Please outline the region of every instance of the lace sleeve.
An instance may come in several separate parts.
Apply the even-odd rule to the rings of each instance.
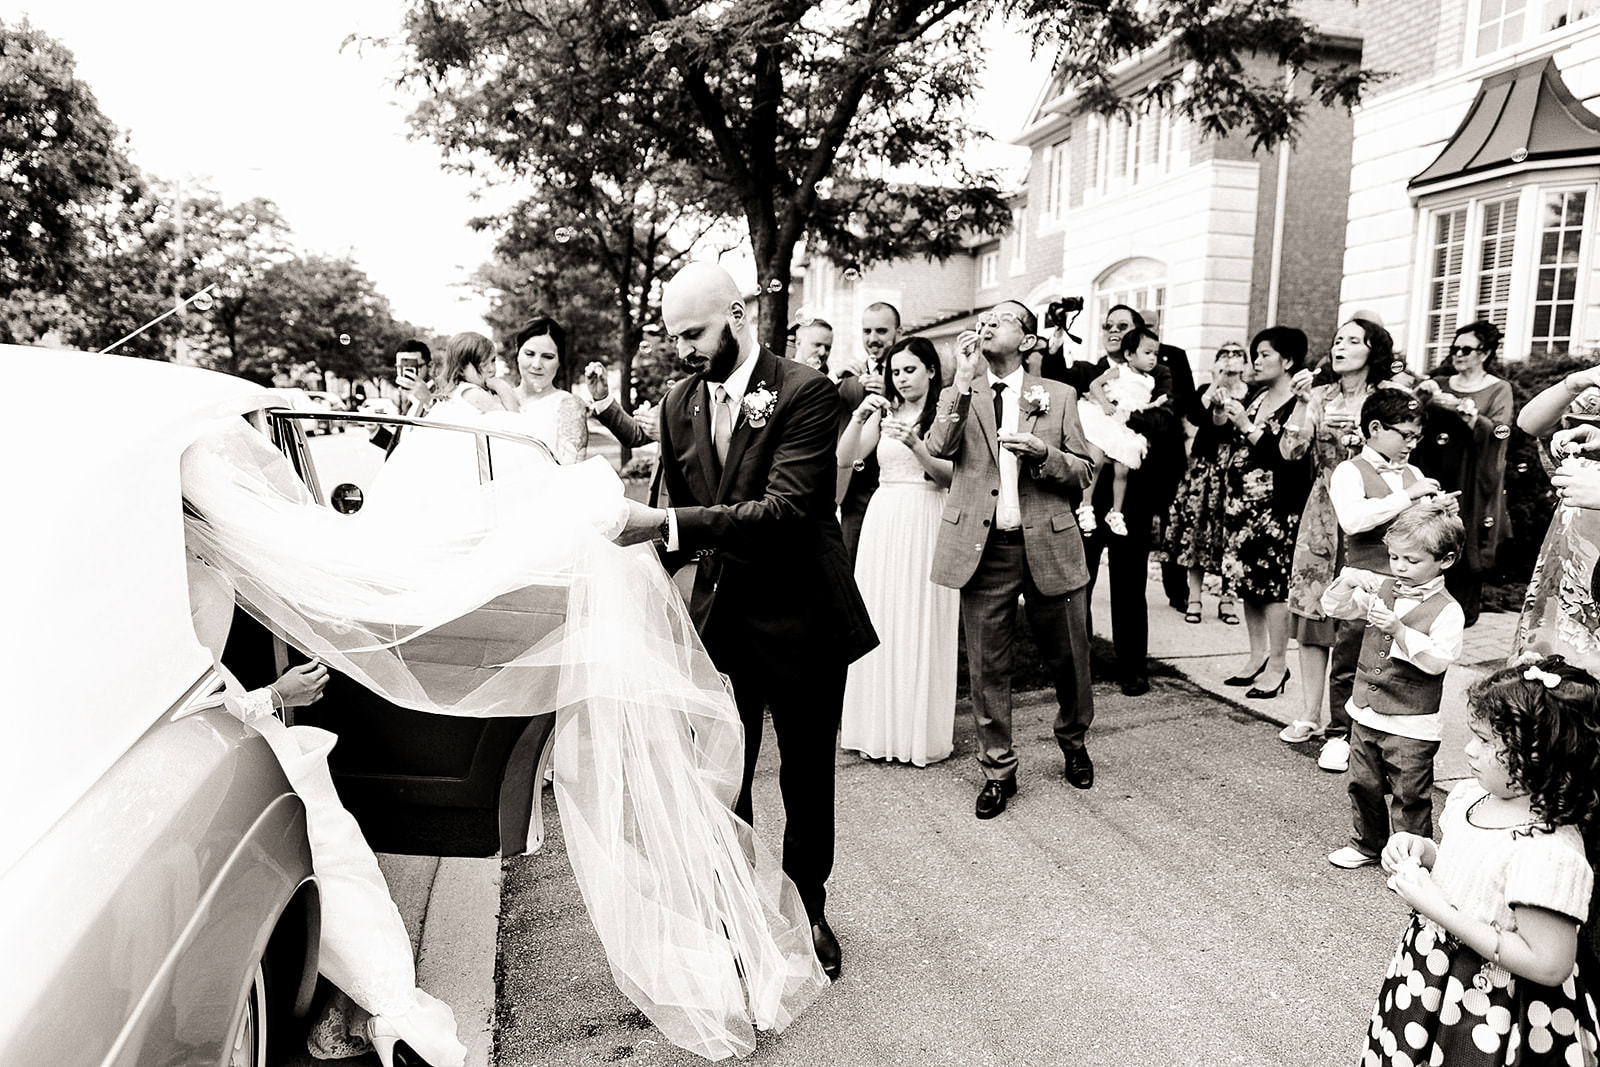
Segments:
[[[264,687],[244,693],[233,698],[229,703],[230,708],[239,719],[246,723],[252,723],[273,715],[275,710],[274,703],[268,688]]]
[[[563,464],[571,464],[581,462],[586,458],[588,439],[587,412],[583,403],[574,396],[569,395],[562,399],[557,422],[556,458]]]

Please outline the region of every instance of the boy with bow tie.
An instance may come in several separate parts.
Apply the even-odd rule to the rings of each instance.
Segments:
[[[1361,407],[1360,425],[1365,441],[1359,454],[1337,465],[1330,479],[1329,494],[1340,527],[1339,564],[1386,575],[1390,571],[1383,537],[1390,523],[1416,500],[1440,492],[1440,486],[1406,461],[1421,437],[1422,404],[1410,393],[1400,389],[1376,388]],[[1359,621],[1337,620],[1330,654],[1328,684],[1330,719],[1326,741],[1318,757],[1319,768],[1334,773],[1346,772],[1349,762],[1349,719],[1344,712],[1352,693],[1364,626]]]
[[[1352,722],[1350,736],[1349,783],[1354,831],[1350,844],[1329,854],[1329,862],[1350,870],[1376,863],[1392,831],[1384,794],[1394,796],[1394,830],[1431,837],[1433,762],[1441,737],[1440,705],[1444,672],[1461,655],[1464,610],[1444,588],[1444,571],[1459,559],[1465,533],[1453,497],[1438,496],[1411,504],[1386,526],[1384,572],[1347,565],[1322,596],[1324,613],[1340,620],[1364,620],[1353,689],[1346,710]]]

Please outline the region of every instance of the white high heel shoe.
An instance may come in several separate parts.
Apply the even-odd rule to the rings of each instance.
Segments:
[[[390,1021],[380,1016],[371,1016],[365,1023],[365,1033],[383,1067],[396,1067],[395,1052],[401,1036]],[[411,1062],[409,1045],[403,1047],[402,1057],[400,1062],[403,1067]]]
[[[365,1022],[365,1034],[384,1067],[462,1067],[466,1049],[455,1037],[452,1025],[447,1038],[444,1034],[429,1035],[423,1028],[413,1033],[402,1033],[393,1020],[383,1016],[372,1016]],[[419,1047],[419,1045],[431,1045],[436,1047]]]

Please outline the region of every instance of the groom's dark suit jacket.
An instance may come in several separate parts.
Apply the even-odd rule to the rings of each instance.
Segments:
[[[745,398],[765,387],[776,395],[776,406],[760,427],[751,424],[742,405],[730,439],[726,464],[717,463],[705,382],[698,374],[679,383],[664,400],[659,421],[663,486],[676,515],[680,551],[664,560],[670,570],[692,555],[700,558],[690,611],[714,661],[726,672],[725,655],[758,658],[758,668],[778,676],[804,674],[812,664],[852,662],[877,645],[878,639],[858,591],[835,513],[837,390],[822,374],[763,349],[757,351]]]

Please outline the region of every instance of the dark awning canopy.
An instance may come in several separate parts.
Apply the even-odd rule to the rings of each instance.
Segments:
[[[1503,168],[1525,166],[1551,160],[1600,161],[1600,117],[1583,106],[1569,91],[1552,59],[1547,57],[1484,79],[1465,118],[1435,161],[1409,182],[1409,189],[1418,192],[1447,181]]]

